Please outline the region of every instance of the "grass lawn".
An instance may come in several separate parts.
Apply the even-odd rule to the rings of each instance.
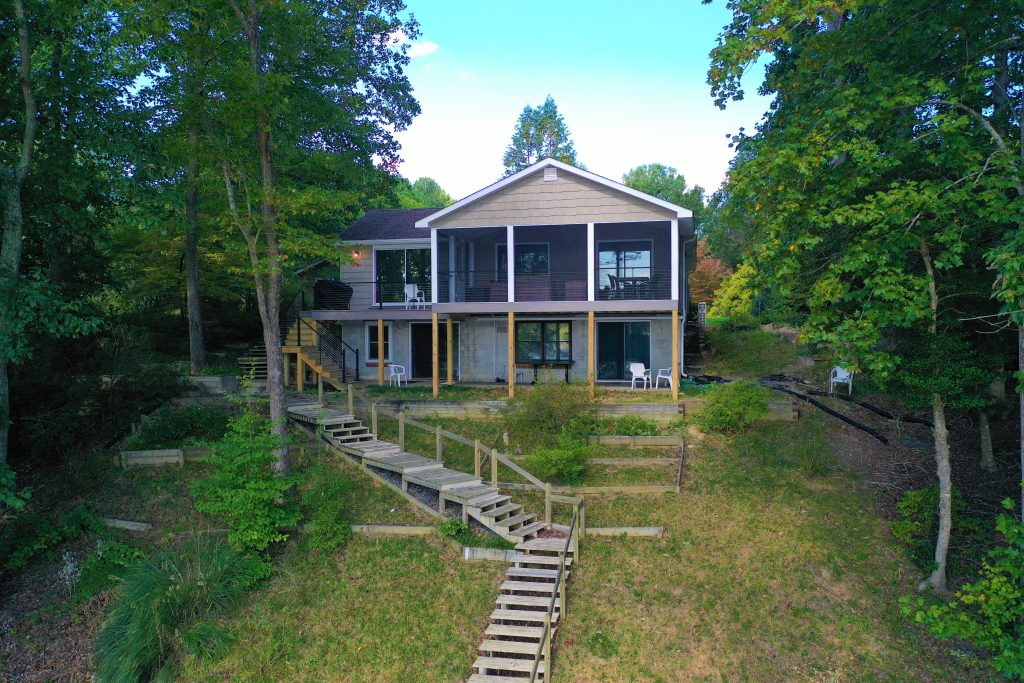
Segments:
[[[505,400],[508,396],[508,388],[503,386],[487,387],[481,387],[457,385],[446,385],[441,383],[439,400],[452,401]],[[373,384],[365,386],[366,393],[372,399],[393,401],[406,400],[429,400],[433,398],[431,385],[428,383],[423,385],[403,386],[382,386]]]
[[[734,332],[712,329],[709,333],[709,343],[712,350],[712,355],[706,370],[708,374],[734,378],[757,379],[769,373],[778,372],[785,366],[792,364],[796,360],[798,348],[773,333],[761,331],[746,331]]]
[[[347,682],[464,681],[476,656],[476,644],[492,608],[505,567],[502,563],[464,562],[454,548],[435,539],[371,539],[355,536],[338,555],[318,556],[299,545],[291,548],[269,587],[252,595],[246,607],[226,621],[238,637],[224,656],[214,660],[188,663],[180,681],[343,681]]]

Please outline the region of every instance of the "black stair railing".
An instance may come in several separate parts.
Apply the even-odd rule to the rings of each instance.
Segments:
[[[343,382],[348,380],[350,368],[352,369],[355,381],[359,381],[359,351],[345,342],[329,325],[321,324],[315,327],[306,319],[301,317],[296,320],[300,346],[319,367],[326,369],[333,374],[337,372],[339,377]],[[303,338],[307,340],[307,344],[302,343]],[[350,360],[350,356],[354,357],[354,363]]]

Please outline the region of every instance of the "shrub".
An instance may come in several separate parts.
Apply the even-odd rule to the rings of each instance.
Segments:
[[[933,635],[942,639],[963,638],[992,654],[992,666],[998,672],[1009,678],[1024,680],[1024,572],[1024,524],[1014,517],[1002,514],[997,521],[996,528],[1004,537],[1004,542],[990,551],[977,581],[963,586],[949,603],[935,602],[929,603],[923,598],[903,599],[903,612],[917,623],[925,625]],[[1003,505],[1012,510],[1015,504],[1007,499]]]
[[[571,423],[591,413],[592,405],[586,385],[558,382],[541,382],[528,391],[524,392],[512,402],[505,416],[506,429],[514,442],[526,448],[555,445],[558,435]]]
[[[925,571],[931,571],[934,567],[934,551],[939,525],[938,511],[939,499],[938,485],[906,492],[897,503],[898,519],[889,525],[895,538],[904,544],[913,563]],[[952,539],[948,562],[949,570],[956,575],[968,570],[983,554],[985,548],[991,539],[991,522],[965,514],[966,504],[958,490],[954,489],[952,499]]]
[[[540,479],[562,484],[574,485],[579,483],[586,471],[589,452],[586,444],[566,433],[562,433],[558,438],[557,447],[541,449],[527,456],[526,461],[527,468]]]
[[[465,522],[457,518],[450,518],[438,525],[438,533],[442,536],[452,538],[464,546],[492,548],[505,550],[515,548],[514,544],[494,534],[476,534]]]
[[[631,436],[653,436],[657,434],[658,430],[657,423],[653,420],[636,416],[626,416],[617,419],[615,423],[615,430],[618,435]]]
[[[196,482],[191,490],[198,500],[195,507],[200,511],[212,514],[225,520],[230,528],[228,539],[230,545],[240,551],[265,552],[271,543],[285,540],[287,535],[279,531],[279,527],[295,525],[300,516],[296,506],[284,503],[286,494],[297,481],[294,477],[277,476],[271,467],[279,440],[271,431],[270,420],[261,417],[250,404],[244,412],[229,422],[227,435],[212,445],[212,472],[209,478]]]
[[[310,484],[309,488],[303,496],[303,506],[307,512],[309,522],[305,531],[305,538],[309,547],[316,550],[333,551],[344,545],[351,537],[351,520],[344,503],[348,500],[355,483],[349,478],[321,463],[308,470],[307,479]]]
[[[197,539],[177,551],[167,550],[130,568],[122,578],[119,594],[109,610],[96,643],[97,681],[127,683],[139,681],[170,680],[174,665],[183,655],[206,656],[221,651],[232,638],[228,632],[209,621],[237,603],[244,593],[267,575],[267,565],[259,560],[245,557],[228,548],[210,541]]]
[[[0,462],[0,521],[5,518],[7,510],[11,510],[15,511],[23,509],[26,501],[31,497],[31,489],[26,487],[20,490],[16,489],[16,473],[4,462]]]
[[[17,516],[4,526],[0,539],[0,556],[2,563],[0,570],[8,572],[18,570],[25,566],[37,555],[62,542],[76,538],[85,531],[96,531],[102,527],[94,516],[83,507],[79,506],[65,513],[58,523],[54,523],[43,516],[33,512],[26,512]]]
[[[137,547],[120,542],[97,539],[96,544],[96,552],[88,556],[81,564],[81,574],[75,586],[75,597],[80,600],[88,599],[105,590],[130,567],[145,557],[143,551]]]
[[[154,414],[141,431],[126,442],[125,450],[142,450],[164,448],[177,448],[194,446],[223,437],[227,431],[230,414],[224,406],[196,406],[163,410]]]
[[[706,392],[704,405],[695,416],[698,426],[705,431],[735,432],[744,429],[756,420],[766,415],[768,411],[767,403],[769,390],[753,382],[737,381],[718,385]]]

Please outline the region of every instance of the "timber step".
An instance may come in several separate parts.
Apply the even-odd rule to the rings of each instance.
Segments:
[[[555,580],[558,574],[558,569],[536,569],[516,567],[511,567],[506,570],[506,575],[515,579],[524,578],[535,578]],[[568,568],[565,573],[568,578]]]
[[[540,613],[543,617],[543,614],[550,605],[551,599],[551,595],[539,596],[532,596],[501,594],[496,597],[495,603],[500,605],[504,608],[509,608],[516,609],[524,607],[531,607],[546,608]],[[561,610],[560,600],[556,598],[555,603],[555,611]]]
[[[480,513],[484,516],[493,518],[496,517],[513,512],[519,511],[523,509],[523,505],[512,503],[503,505],[500,507],[484,510]],[[501,522],[497,522],[500,524],[505,525]]]
[[[487,489],[492,492],[482,497],[474,498],[466,500],[465,504],[471,507],[480,508],[485,515],[492,515],[496,509],[483,509],[495,505],[502,505],[511,500],[509,496],[502,495],[497,493],[493,493],[493,489]]]
[[[537,551],[548,552],[561,552],[565,546],[565,538],[535,538],[520,543],[515,546],[517,550]]]
[[[510,558],[510,561],[520,565],[525,564],[534,564],[558,566],[560,562],[559,557],[546,555],[530,554],[517,553]],[[572,563],[573,558],[567,555],[565,559],[566,566],[569,567]]]
[[[554,590],[554,581],[536,581],[536,582],[512,580],[505,580],[500,587],[500,590],[505,591],[526,592],[541,593],[551,595]]]
[[[478,674],[473,674],[467,681],[467,683],[523,683],[527,678],[516,676],[514,677],[508,676],[488,675]]]
[[[544,623],[544,619],[547,613],[545,610],[519,610],[502,607],[494,610],[490,617],[493,620],[520,622]],[[552,616],[552,621],[556,623],[561,612],[557,609]]]
[[[523,537],[534,535],[548,528],[547,524],[540,522],[535,522],[516,529],[509,529],[508,531],[509,535]]]
[[[518,659],[494,657],[478,657],[472,666],[478,669],[498,671],[508,671],[529,673],[532,669],[533,665],[533,661],[529,659]],[[543,673],[545,669],[545,664],[542,660],[538,666],[537,673]]]
[[[479,651],[493,654],[504,653],[534,655],[538,649],[538,642],[526,642],[503,640],[488,639],[481,642],[478,647]]]
[[[534,513],[523,513],[503,519],[497,520],[494,522],[499,526],[508,527],[524,525],[529,523],[538,516]],[[510,529],[511,532],[516,530]],[[517,507],[521,509],[521,505]]]
[[[498,624],[490,624],[483,633],[488,636],[527,638],[531,638],[539,641],[543,634],[543,627],[517,626]]]

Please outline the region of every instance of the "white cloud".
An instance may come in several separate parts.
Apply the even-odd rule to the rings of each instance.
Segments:
[[[429,40],[422,40],[415,42],[411,41],[408,36],[403,30],[400,29],[388,35],[388,41],[389,45],[399,48],[403,46],[407,46],[407,55],[412,59],[423,57],[436,53],[439,48],[438,44]]]

